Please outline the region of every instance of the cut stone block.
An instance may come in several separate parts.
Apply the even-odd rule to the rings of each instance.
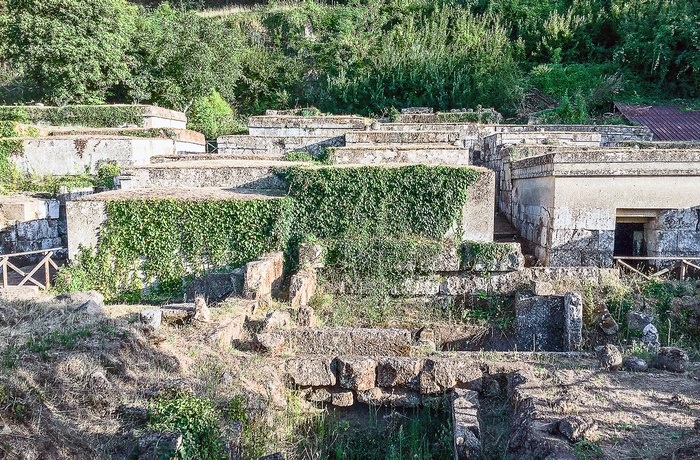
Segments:
[[[308,271],[304,270],[291,276],[289,290],[289,299],[292,307],[305,306],[315,293],[317,288],[317,276],[315,271]]]
[[[565,351],[567,342],[566,326],[564,314],[564,302],[562,296],[534,296],[528,293],[517,295],[515,304],[516,314],[515,326],[516,330],[516,346],[519,351]]]
[[[271,300],[273,295],[276,295],[281,286],[284,266],[284,253],[278,252],[249,263],[246,266],[243,291],[246,298],[259,300],[263,302],[267,302]]]
[[[377,386],[382,387],[395,387],[400,386],[417,389],[419,386],[418,378],[423,366],[423,360],[419,358],[401,357],[386,357],[378,359],[377,376]]]
[[[375,387],[376,381],[377,362],[373,359],[367,357],[349,356],[337,357],[338,375],[339,385],[344,388],[362,391]]]
[[[374,388],[364,391],[358,391],[357,396],[358,402],[370,405],[377,406],[410,407],[418,407],[421,403],[421,398],[419,394],[415,392],[402,389],[393,389]]]
[[[479,406],[478,395],[475,391],[459,389],[454,389],[451,400],[453,425],[453,432],[455,460],[474,460],[481,459],[482,447],[480,440],[480,424],[478,414]]]
[[[292,381],[295,385],[304,387],[311,386],[332,386],[336,384],[336,378],[334,368],[334,358],[326,356],[305,356],[290,359],[286,363],[286,371]]]

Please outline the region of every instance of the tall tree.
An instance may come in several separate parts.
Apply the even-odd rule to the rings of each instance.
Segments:
[[[125,52],[129,46],[136,9],[123,0],[7,0],[6,52],[8,57],[24,71],[25,78],[38,89],[46,101],[59,104],[72,103],[97,103],[106,101],[111,89],[130,74]]]

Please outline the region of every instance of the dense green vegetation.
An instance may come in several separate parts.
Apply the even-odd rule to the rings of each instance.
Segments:
[[[185,7],[205,7],[206,1],[182,1],[147,9],[118,0],[8,0],[0,3],[0,100],[10,103],[38,100],[49,103],[106,102],[146,102],[181,110],[196,109],[200,113],[222,112],[220,103],[211,109],[214,90],[240,115],[258,113],[265,109],[312,105],[333,113],[388,114],[392,107],[423,105],[441,109],[492,106],[511,117],[544,110],[548,121],[577,122],[612,110],[612,99],[644,101],[700,98],[700,3],[694,0],[356,0],[334,5],[311,2],[272,4],[222,15],[202,14]]]
[[[374,167],[341,168],[308,166],[290,168],[284,172],[291,188],[288,196],[272,200],[266,199],[207,201],[178,201],[171,199],[111,201],[107,203],[107,220],[102,230],[98,249],[84,249],[73,264],[59,272],[56,283],[58,291],[97,289],[109,300],[138,300],[143,296],[154,300],[180,296],[186,277],[213,270],[229,271],[272,250],[293,250],[300,241],[324,239],[329,248],[328,261],[334,271],[352,282],[367,278],[374,288],[391,289],[384,281],[395,281],[410,274],[421,273],[444,248],[443,237],[459,220],[470,187],[480,174],[472,168],[434,167],[417,165],[396,168]]]

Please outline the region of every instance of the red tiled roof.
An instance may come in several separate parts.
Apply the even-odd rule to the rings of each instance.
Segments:
[[[621,112],[624,117],[630,121],[635,122],[648,127],[652,132],[656,141],[685,141],[700,140],[700,112],[684,112],[673,106],[644,106],[623,104],[616,102],[614,107]]]

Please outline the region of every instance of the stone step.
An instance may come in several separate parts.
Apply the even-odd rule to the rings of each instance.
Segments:
[[[301,116],[271,116],[267,115],[250,117],[248,124],[250,136],[314,136],[331,138],[341,136],[350,131],[364,130],[371,123],[368,119],[357,116],[311,116],[307,117]]]
[[[459,147],[441,144],[424,145],[418,144],[398,144],[400,145],[376,146],[364,146],[342,147],[333,149],[330,157],[335,163],[344,164],[372,164],[395,163],[445,165],[470,165],[469,151]]]
[[[218,137],[217,141],[219,153],[230,155],[265,155],[280,156],[295,151],[304,151],[318,157],[327,148],[345,145],[344,133],[336,136],[282,135],[278,136],[254,135],[235,135]]]
[[[123,171],[123,175],[119,177],[122,190],[139,187],[164,188],[182,188],[217,187],[238,189],[267,190],[287,190],[287,185],[283,177],[279,173],[279,169],[303,163],[271,160],[263,161],[229,160],[220,160],[190,161],[177,161],[130,168]]]
[[[359,144],[363,145],[369,144],[444,144],[455,145],[459,139],[459,132],[455,131],[420,131],[357,131],[347,133],[345,137],[346,146],[353,147]]]

